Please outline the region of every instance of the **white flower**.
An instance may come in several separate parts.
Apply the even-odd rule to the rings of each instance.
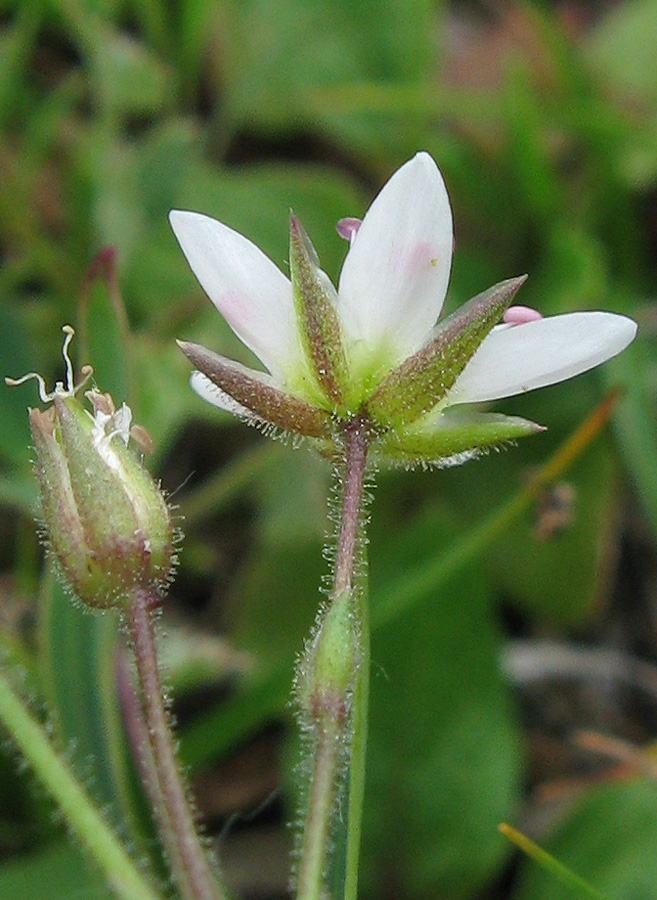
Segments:
[[[319,438],[330,438],[340,424],[357,414],[370,419],[380,446],[401,458],[406,435],[422,436],[423,454],[438,458],[430,448],[432,433],[441,432],[435,450],[448,457],[464,452],[475,428],[491,427],[491,440],[476,439],[474,447],[537,430],[522,420],[445,413],[446,407],[502,398],[565,380],[598,365],[623,350],[635,338],[636,324],[626,317],[604,312],[580,312],[543,319],[520,308],[503,324],[497,324],[525,278],[509,280],[481,294],[450,317],[438,322],[448,285],[453,241],[452,217],[444,182],[432,158],[423,151],[396,171],[369,208],[360,226],[349,225],[350,244],[336,291],[319,265],[315,252],[296,219],[292,216],[290,253],[291,281],[251,241],[214,219],[194,212],[171,211],[171,226],[197,279],[238,337],[260,358],[268,373],[248,369],[192,344],[180,344],[200,371],[192,375],[192,386],[205,399],[246,418]],[[464,437],[450,444],[453,426]]]

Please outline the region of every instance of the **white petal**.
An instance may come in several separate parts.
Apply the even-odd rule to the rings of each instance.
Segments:
[[[353,241],[344,263],[339,283],[340,311],[347,342],[365,342],[370,347],[393,347],[397,363],[420,347],[440,313],[449,281],[453,241],[452,215],[443,179],[433,159],[424,151],[402,166],[385,185],[369,209]]]
[[[194,212],[174,210],[169,215],[171,226],[192,270],[206,293],[242,342],[254,352],[274,376],[281,378],[282,372],[297,364],[299,348],[290,282],[266,255],[249,240],[216,220]]]
[[[624,316],[602,312],[580,312],[545,318],[515,326],[509,325],[496,326],[483,342],[456,382],[448,398],[450,404],[476,402],[503,398],[563,381],[590,369],[621,352],[634,338],[637,328],[636,323]]]

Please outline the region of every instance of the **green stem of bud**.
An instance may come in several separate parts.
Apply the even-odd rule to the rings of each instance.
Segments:
[[[355,578],[365,541],[362,511],[364,480],[368,445],[366,423],[358,417],[344,428],[345,457],[342,472],[342,505],[333,586],[329,605],[321,617],[313,638],[306,647],[297,675],[297,691],[303,729],[312,741],[311,770],[297,879],[297,900],[321,900],[330,893],[329,882],[335,885],[335,859],[346,855],[345,870],[339,874],[338,896],[354,900],[356,894],[364,784],[369,668],[369,641],[364,577]],[[346,807],[348,814],[341,820],[336,813]]]
[[[152,618],[152,611],[158,599],[155,595],[143,590],[135,590],[128,600],[126,614],[138,675],[143,711],[146,722],[156,784],[150,793],[160,799],[154,810],[169,859],[173,878],[182,900],[225,900],[225,893],[214,875],[206,852],[200,843],[188,794],[178,767],[169,716],[165,706],[158,668]]]

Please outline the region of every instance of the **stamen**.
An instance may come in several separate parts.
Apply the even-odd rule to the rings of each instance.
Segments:
[[[5,383],[9,386],[18,386],[32,379],[36,380],[38,384],[38,395],[42,403],[50,402],[57,396],[72,396],[86,384],[93,373],[93,367],[89,365],[82,366],[80,372],[82,379],[76,387],[74,380],[74,372],[72,363],[68,352],[68,348],[75,334],[73,327],[68,324],[61,328],[65,335],[62,350],[62,355],[65,363],[66,373],[66,388],[62,381],[57,381],[52,392],[48,392],[44,377],[35,372],[31,372],[17,379],[5,376]]]
[[[86,385],[89,380],[93,374],[93,368],[90,364],[86,364],[81,367],[80,371],[81,379],[79,383],[74,387],[74,392],[77,392]]]
[[[74,385],[73,366],[70,358],[68,354],[68,348],[72,340],[75,333],[71,325],[63,325],[62,330],[65,335],[62,350],[62,355],[64,359],[66,368],[66,387],[67,393],[71,395],[74,394],[75,389]]]
[[[362,222],[360,219],[353,217],[346,217],[339,220],[336,224],[336,228],[338,235],[352,244]]]
[[[505,312],[503,316],[503,322],[506,324],[517,325],[539,320],[543,318],[540,312],[532,308],[524,306],[510,306]]]
[[[31,372],[17,379],[6,376],[4,380],[8,386],[18,386],[32,379],[36,380],[38,383],[38,392],[40,400],[44,403],[51,401],[54,397],[54,393],[48,395],[44,378],[36,372]]]

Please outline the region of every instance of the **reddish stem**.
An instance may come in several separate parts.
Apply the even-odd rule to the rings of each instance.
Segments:
[[[368,443],[365,424],[359,416],[345,427],[345,461],[341,517],[336,556],[334,581],[332,597],[352,588],[354,579],[354,571],[358,549],[358,541]]]
[[[137,590],[132,594],[127,610],[127,618],[140,687],[141,700],[155,772],[159,802],[153,811],[160,825],[174,880],[183,900],[224,900],[224,894],[214,877],[208,858],[198,836],[188,794],[178,768],[168,712],[165,705],[158,668],[152,618],[153,598],[147,591]]]

